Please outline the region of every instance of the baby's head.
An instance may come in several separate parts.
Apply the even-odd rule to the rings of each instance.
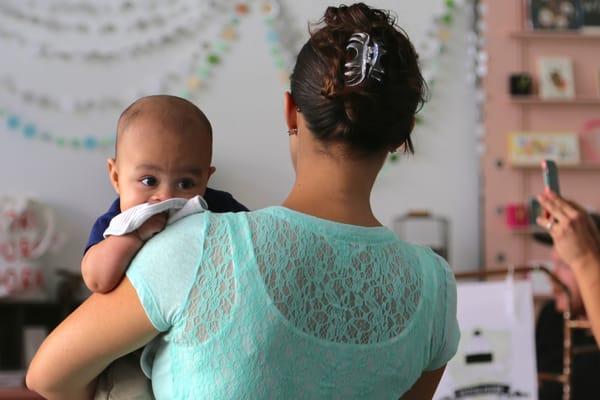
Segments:
[[[209,178],[215,169],[211,166],[212,148],[212,129],[209,121],[199,108],[187,100],[178,97],[165,95],[158,95],[140,98],[128,107],[121,115],[118,121],[115,158],[107,160],[111,183],[120,197],[120,206],[122,211],[139,204],[159,202],[174,197],[189,198],[199,195],[204,195]]]

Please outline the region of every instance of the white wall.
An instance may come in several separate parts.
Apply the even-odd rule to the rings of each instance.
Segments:
[[[466,82],[466,46],[467,18],[461,15],[456,22],[447,53],[441,56],[443,67],[431,101],[427,107],[427,121],[416,129],[414,136],[416,155],[384,168],[372,197],[376,215],[388,225],[395,216],[411,209],[430,209],[451,219],[451,259],[457,270],[477,267],[479,250],[477,185],[478,163],[475,149],[473,92]],[[212,82],[196,101],[214,123],[215,145],[214,165],[218,168],[210,186],[233,192],[237,198],[253,209],[280,202],[286,195],[293,180],[293,172],[288,159],[287,136],[282,116],[282,96],[285,89],[278,78],[265,38],[266,31],[260,15],[242,17],[239,39],[214,73]],[[32,195],[56,208],[63,232],[70,238],[68,244],[47,262],[54,267],[78,268],[81,252],[94,219],[108,207],[114,196],[107,177],[105,161],[108,154],[60,148],[40,142],[27,140],[6,128],[4,122],[0,128],[0,195]],[[111,93],[142,79],[152,79],[153,75],[179,60],[192,43],[184,43],[140,62],[87,70],[76,64],[67,67],[56,61],[51,63],[35,61],[29,53],[0,37],[0,74],[13,76],[23,85],[59,93]],[[41,110],[12,97],[7,91],[0,89],[0,107],[7,107],[43,123],[46,127],[74,137],[91,133],[112,132],[119,111],[100,112],[82,117]],[[432,9],[439,6],[442,0],[414,0],[399,2],[372,0],[371,5],[395,9],[399,16],[399,22],[416,42],[430,23]],[[297,26],[289,27],[306,34],[306,21],[320,18],[326,3],[314,0],[298,2],[284,1]]]

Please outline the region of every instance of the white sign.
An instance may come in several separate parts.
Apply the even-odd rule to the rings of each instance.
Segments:
[[[537,382],[535,354],[533,292],[531,281],[514,281],[509,279],[505,281],[493,282],[462,283],[458,285],[458,318],[461,330],[461,338],[456,356],[449,362],[434,398],[438,400],[466,399],[470,400],[515,399],[537,399]]]

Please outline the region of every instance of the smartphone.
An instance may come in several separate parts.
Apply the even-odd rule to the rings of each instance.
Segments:
[[[559,187],[558,172],[556,163],[552,160],[547,159],[542,162],[542,166],[544,185],[546,189],[548,189],[557,194],[560,194]]]

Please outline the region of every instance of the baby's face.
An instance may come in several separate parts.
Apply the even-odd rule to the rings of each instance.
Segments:
[[[207,132],[174,132],[151,118],[141,118],[130,125],[122,135],[119,141],[116,161],[109,159],[109,171],[113,185],[119,194],[122,211],[139,204],[159,202],[173,197],[188,198],[204,194],[210,176],[215,169],[210,166],[211,150],[211,138]]]

